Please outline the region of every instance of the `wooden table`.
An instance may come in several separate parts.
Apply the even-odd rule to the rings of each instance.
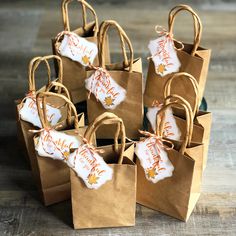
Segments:
[[[235,57],[236,53],[236,7],[234,1],[228,1],[225,5],[219,0],[214,5],[209,1],[201,1],[201,5],[193,5],[199,14],[203,22],[204,28],[202,43],[206,48],[212,48],[212,57],[205,94],[209,110],[213,112],[213,122],[209,152],[209,159],[207,168],[204,174],[202,194],[198,203],[187,224],[177,220],[141,206],[137,205],[137,218],[135,227],[125,228],[85,230],[72,230],[71,206],[69,201],[46,208],[39,202],[36,189],[33,183],[29,167],[17,147],[13,100],[23,96],[27,89],[27,63],[32,56],[51,54],[51,43],[50,38],[56,35],[62,28],[59,9],[60,1],[35,1],[17,0],[0,2],[1,37],[0,60],[1,99],[0,146],[0,235],[131,235],[232,235],[236,235],[236,77],[236,61]],[[101,20],[112,18],[118,21],[124,28],[132,40],[136,55],[143,57],[145,74],[147,69],[147,59],[148,54],[147,45],[149,40],[156,37],[153,28],[157,24],[166,26],[168,10],[173,5],[166,5],[165,1],[119,1],[115,0],[110,4],[103,0],[99,0],[94,6]],[[176,28],[176,36],[186,41],[192,41],[191,21],[185,16],[179,18]],[[118,41],[113,35],[111,41],[111,51],[116,58],[119,52]],[[75,26],[78,15],[77,11],[72,10],[72,21]],[[41,71],[39,76],[44,76]]]

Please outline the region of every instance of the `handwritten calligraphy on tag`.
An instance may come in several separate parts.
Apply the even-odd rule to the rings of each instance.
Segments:
[[[84,66],[89,66],[87,65],[92,64],[98,52],[97,44],[90,42],[84,38],[83,38],[72,32],[68,33],[70,34],[65,34],[63,39],[60,45],[58,50],[61,55],[69,58],[73,60],[78,62]]]
[[[155,66],[155,70],[157,74],[163,77],[164,76],[171,73],[179,71],[181,64],[179,60],[174,46],[173,40],[168,34],[160,37],[154,40],[151,40],[148,46],[148,47],[150,51],[152,60],[153,60]]]
[[[97,152],[93,150],[86,144],[79,146],[79,148],[70,155],[67,161],[67,163],[77,174],[84,182],[87,187],[91,189],[97,189],[107,182],[107,181],[112,179],[113,171],[113,169],[107,165],[103,159]]]
[[[54,159],[65,161],[68,158],[70,154],[70,150],[73,149],[78,148],[81,143],[75,136],[69,135],[62,132],[59,132],[55,130],[51,129],[47,130],[43,130],[40,134],[37,140],[37,145],[36,143],[35,148],[40,156],[46,157],[50,157]]]
[[[99,100],[105,109],[109,109],[114,110],[121,102],[125,100],[126,96],[126,90],[116,83],[113,79],[109,74],[108,72],[101,68],[99,68],[95,70],[95,71],[90,77],[85,80],[85,86],[90,92],[94,94],[97,99],[98,100]]]
[[[42,128],[42,124],[41,124],[39,116],[35,97],[27,97],[24,102],[22,107],[19,112],[20,116],[21,119],[30,123],[37,127]],[[61,118],[62,116],[60,110],[51,106],[47,104],[46,107],[46,111],[47,119],[51,125],[56,125]],[[42,108],[42,103],[41,106]]]
[[[173,112],[171,108],[168,108],[165,112],[165,121],[163,133],[163,137],[170,138],[170,139],[179,141],[181,136],[181,132],[178,126],[174,117]],[[153,130],[155,131],[156,129],[156,124],[157,114],[159,110],[160,110],[162,106],[152,106],[154,107],[149,107],[146,115],[150,123]],[[161,114],[158,118],[162,118]]]
[[[136,143],[135,152],[137,156],[140,161],[140,163],[144,170],[147,180],[152,181],[150,182],[156,183],[159,181],[172,176],[172,171],[173,173],[174,168],[168,157],[167,153],[164,149],[161,144],[161,141],[156,139],[155,137],[150,137]]]

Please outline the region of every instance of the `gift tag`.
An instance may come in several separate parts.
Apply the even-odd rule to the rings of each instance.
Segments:
[[[161,144],[161,141],[156,139],[155,137],[150,137],[136,143],[135,152],[137,156],[140,161],[140,163],[144,170],[146,178],[150,181],[154,183],[156,183],[159,181],[172,176],[172,171],[173,173],[174,168],[168,157],[167,153],[164,149]]]
[[[60,45],[58,50],[61,55],[69,58],[80,63],[84,66],[89,66],[87,65],[92,64],[98,52],[98,49],[96,44],[88,41],[88,40],[79,36],[74,33],[70,32],[69,34],[65,34],[63,39]]]
[[[38,112],[36,101],[37,100],[33,97],[27,97],[22,107],[19,112],[20,118],[25,121],[29,122],[35,126],[41,128],[42,128],[42,125],[39,117]],[[61,118],[62,116],[60,110],[49,105],[46,105],[46,111],[47,119],[52,126],[56,125]]]
[[[54,159],[61,160],[65,160],[68,158],[70,154],[70,150],[73,149],[78,148],[81,143],[75,136],[69,135],[62,132],[59,132],[55,130],[51,129],[47,130],[43,130],[37,139],[37,144],[36,142],[35,148],[40,156],[46,157],[50,157]]]
[[[93,150],[87,144],[83,144],[85,145],[82,145],[75,151],[70,155],[67,161],[67,163],[70,167],[74,169],[74,170],[80,178],[81,177],[87,187],[91,189],[97,189],[108,181],[112,179],[113,171],[113,169],[107,165],[103,159],[98,153]]]
[[[165,112],[165,122],[164,126],[163,137],[170,138],[170,139],[179,141],[181,136],[181,132],[176,123],[176,121],[174,117],[173,112],[171,108],[167,108],[167,109]],[[153,130],[155,131],[156,129],[156,120],[157,116],[156,116],[158,112],[161,108],[160,104],[159,106],[157,106],[149,107],[147,112],[146,115],[150,123]],[[159,117],[161,117],[160,115]]]
[[[97,99],[98,100],[99,100],[105,109],[109,109],[114,110],[121,102],[125,100],[126,96],[126,90],[116,83],[113,79],[109,74],[108,72],[101,68],[95,69],[95,73],[85,80],[85,86],[90,92],[94,94]]]
[[[155,66],[155,70],[158,75],[163,76],[174,72],[178,72],[181,65],[181,64],[178,58],[176,51],[174,47],[173,39],[167,34],[166,34],[154,40],[151,40],[148,46],[149,49],[152,56],[151,57],[153,61]]]

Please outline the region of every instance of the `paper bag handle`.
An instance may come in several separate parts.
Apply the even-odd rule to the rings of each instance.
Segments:
[[[94,31],[94,35],[97,36],[99,28],[98,22],[98,18],[96,13],[93,7],[84,0],[76,0],[81,4],[82,10],[83,23],[83,27],[84,29],[87,25],[87,8],[91,12],[94,18],[95,24]],[[62,13],[63,23],[64,27],[64,31],[70,31],[70,26],[68,10],[68,4],[74,0],[63,0],[62,3],[61,7]]]
[[[199,88],[198,83],[195,78],[191,74],[184,72],[180,72],[175,74],[167,80],[164,86],[164,98],[165,98],[171,94],[171,86],[174,79],[177,79],[183,76],[192,84],[194,91],[195,97],[195,101],[193,109],[192,109],[194,117],[197,113],[198,114],[200,102],[201,102],[199,95]]]
[[[68,89],[62,84],[62,83],[54,81],[52,81],[49,85],[46,90],[46,92],[52,92],[50,91],[54,88],[58,88],[58,93],[60,93],[61,94],[64,90],[64,96],[66,96],[70,101],[71,99]]]
[[[191,106],[187,100],[186,100],[182,97],[176,94],[172,94],[172,95],[167,96],[165,100],[164,104],[168,104],[168,102],[172,100],[174,102],[176,102],[184,104],[187,108],[189,113],[186,115],[189,115],[190,123],[190,127],[194,126],[193,125],[193,119],[194,117]],[[189,139],[188,146],[189,146],[192,139],[193,129],[190,129],[189,134]],[[186,118],[187,120],[187,117]]]
[[[28,66],[28,78],[29,92],[34,92],[36,90],[35,86],[35,82],[33,82],[32,77],[32,71],[35,70],[36,65],[38,66],[38,62],[37,65],[36,62],[37,62],[43,57],[34,57],[30,62]],[[47,84],[49,84],[51,79],[51,71],[50,66],[48,62],[48,61],[44,60],[46,61],[42,61],[45,63],[47,70],[47,78],[48,76]]]
[[[107,20],[103,22],[100,27],[99,38],[99,48],[100,46],[99,55],[99,66],[105,69],[105,42],[107,37],[108,31],[109,30],[111,26],[113,26],[117,29],[119,37],[120,37],[121,47],[124,59],[124,68],[128,68],[129,66],[129,72],[132,72],[133,67],[134,55],[133,48],[130,40],[125,32],[122,28],[116,21],[111,20]],[[125,43],[128,45],[129,51],[129,61],[127,58]]]
[[[114,114],[109,112],[105,112],[96,118],[88,127],[84,135],[85,139],[87,139],[89,144],[92,144],[92,136],[96,131],[97,129],[103,125],[117,124],[117,128],[116,132],[114,136],[114,143],[115,151],[118,152],[118,138],[120,133],[121,135],[121,146],[120,155],[118,160],[118,164],[122,164],[123,160],[124,153],[125,149],[125,142],[126,136],[125,129],[124,125],[123,120]]]
[[[57,61],[59,70],[58,75],[58,82],[62,83],[63,79],[62,77],[63,73],[63,70],[62,61],[60,57],[55,55],[50,55],[42,57],[37,57],[32,59],[29,65],[29,91],[36,92],[35,77],[35,72],[38,68],[42,61],[43,62],[45,63],[47,67],[48,81],[47,86],[51,81],[51,71],[50,66],[48,62],[48,60],[53,59]]]
[[[193,128],[193,119],[192,114],[187,106],[184,102],[176,101],[165,104],[164,105],[164,106],[158,111],[157,115],[156,124],[157,129],[156,130],[156,134],[161,137],[162,137],[163,132],[165,123],[165,111],[170,107],[175,106],[173,105],[178,105],[183,107],[186,113],[186,131],[184,141],[183,139],[181,147],[179,151],[183,155],[186,149],[189,145],[191,141],[191,136]],[[163,116],[159,120],[158,118],[163,112]],[[171,96],[171,98],[175,99],[175,96]],[[186,100],[185,102],[187,103]],[[169,98],[170,100],[170,97]]]
[[[170,34],[173,35],[173,31],[175,19],[178,13],[182,11],[187,11],[192,15],[194,23],[194,41],[192,50],[191,55],[194,56],[199,46],[202,34],[202,24],[200,19],[196,12],[189,6],[187,5],[178,5],[171,9],[169,13],[169,20],[168,18],[169,30]]]
[[[51,126],[47,118],[46,111],[46,97],[55,97],[63,99],[68,106],[70,111],[67,113],[68,117],[66,118],[70,121],[67,123],[71,123],[71,116],[73,113],[74,117],[74,126],[77,131],[79,129],[79,125],[78,116],[76,109],[74,105],[68,98],[63,95],[55,93],[49,92],[39,92],[36,97],[36,102],[40,120],[43,128],[51,128]],[[39,105],[42,104],[42,107]]]

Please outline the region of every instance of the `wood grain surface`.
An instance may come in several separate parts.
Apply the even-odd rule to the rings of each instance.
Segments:
[[[51,54],[51,40],[62,28],[60,9],[60,0],[49,1],[45,0],[32,1],[22,0],[0,1],[0,27],[1,31],[0,42],[0,105],[1,109],[0,124],[0,235],[53,235],[57,236],[72,235],[151,235],[236,235],[236,77],[236,23],[236,1],[199,1],[189,1],[200,15],[204,27],[203,31],[202,46],[212,48],[212,57],[205,94],[208,104],[208,109],[213,112],[213,123],[209,153],[208,165],[205,172],[201,198],[187,224],[141,206],[137,206],[136,227],[86,230],[72,230],[71,205],[69,201],[45,208],[39,201],[29,168],[23,156],[17,146],[16,135],[14,99],[22,97],[27,90],[27,67],[29,61],[33,56]],[[117,20],[123,27],[133,42],[134,50],[137,56],[143,56],[144,69],[146,73],[148,52],[147,45],[149,40],[156,37],[154,30],[156,24],[167,26],[167,15],[170,8],[181,1],[149,0],[145,1],[133,0],[128,1],[122,0],[98,0],[93,2],[100,20],[109,19]],[[187,15],[183,15],[176,21],[175,38],[191,42],[192,38],[192,21]],[[119,58],[119,42],[114,33],[110,38],[112,57]],[[70,16],[73,26],[77,26],[80,19],[80,13],[78,8],[72,7]],[[42,77],[45,75],[42,67],[37,76],[39,85],[43,83]]]

